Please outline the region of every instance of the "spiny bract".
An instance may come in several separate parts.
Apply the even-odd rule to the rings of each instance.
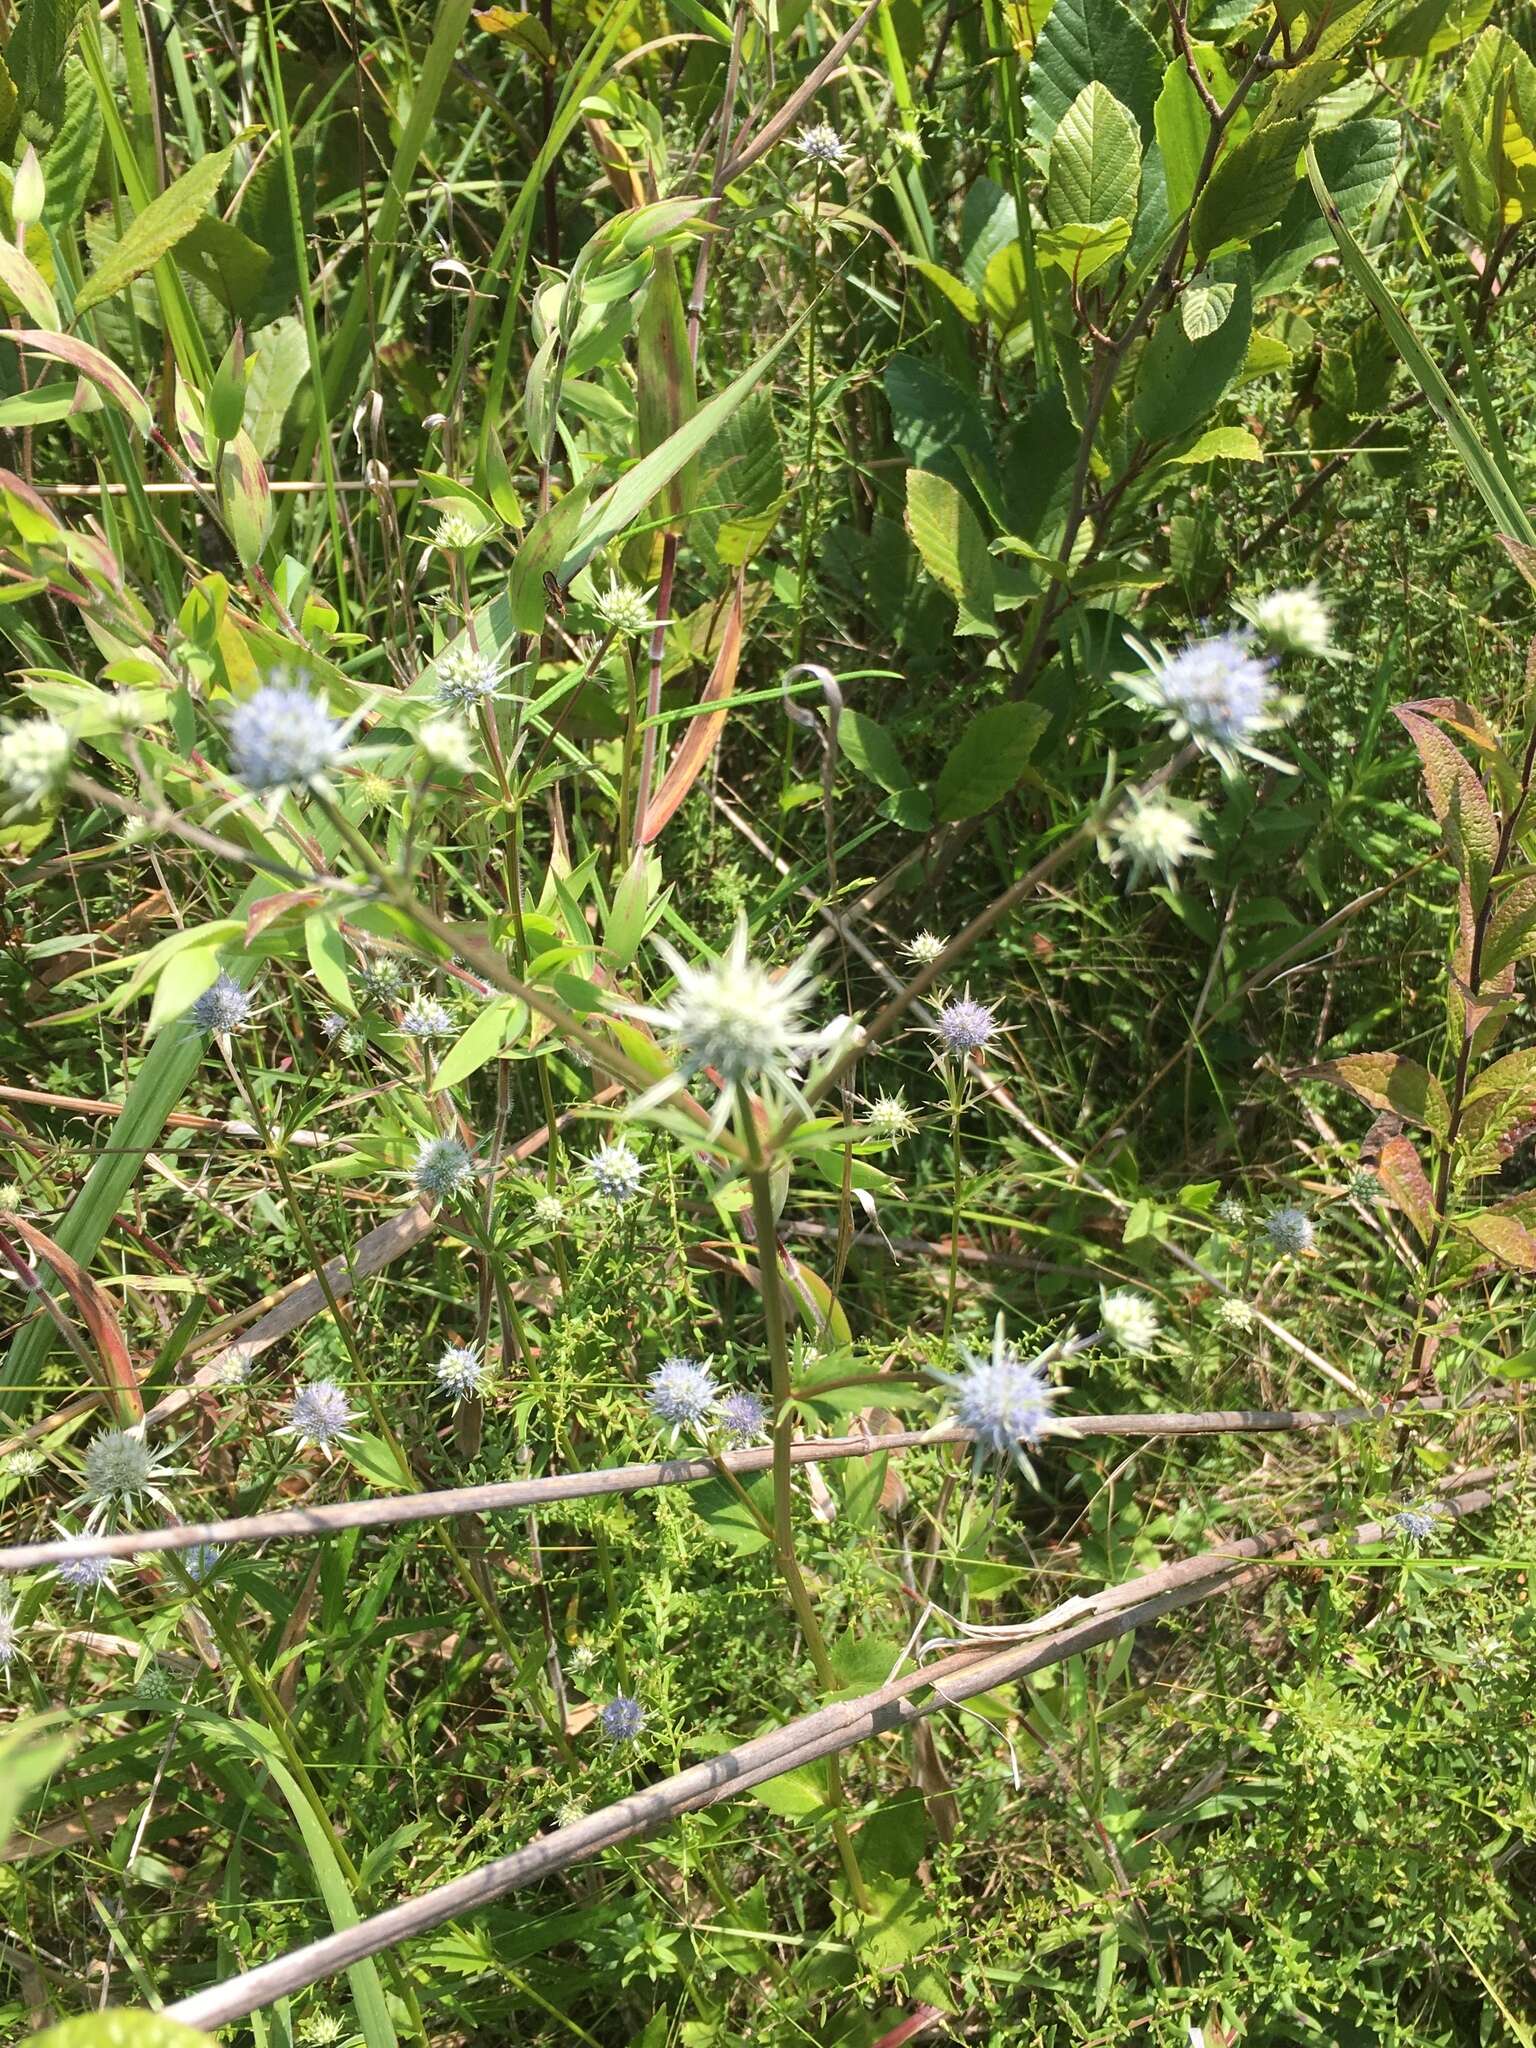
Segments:
[[[440,1200],[450,1199],[474,1181],[476,1168],[473,1157],[461,1140],[453,1136],[441,1136],[423,1142],[412,1170],[412,1180],[419,1192]]]

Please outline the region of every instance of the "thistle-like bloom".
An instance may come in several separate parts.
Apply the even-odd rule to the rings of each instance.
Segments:
[[[950,1402],[957,1424],[973,1435],[976,1466],[992,1458],[1009,1458],[1024,1464],[1023,1447],[1036,1445],[1051,1426],[1051,1410],[1057,1393],[1040,1358],[1024,1359],[1006,1339],[1002,1316],[998,1315],[990,1355],[982,1356],[958,1346],[966,1370],[956,1375],[938,1375],[950,1389]]]
[[[925,928],[917,933],[914,938],[904,944],[902,949],[909,961],[919,967],[928,966],[942,954],[950,941]]]
[[[227,973],[221,973],[212,985],[194,1000],[188,1013],[196,1029],[209,1035],[225,1035],[250,1023],[255,1009],[252,995]]]
[[[634,1741],[642,1732],[647,1720],[646,1711],[639,1701],[633,1697],[621,1693],[601,1708],[598,1718],[603,1731],[610,1741],[620,1744]]]
[[[1247,1220],[1246,1208],[1241,1198],[1230,1192],[1219,1200],[1216,1207],[1216,1213],[1218,1217],[1228,1229],[1235,1232],[1244,1228]]]
[[[484,529],[479,521],[467,512],[459,509],[448,509],[440,517],[434,536],[434,544],[444,552],[456,552],[472,546],[483,537]]]
[[[743,1390],[732,1390],[720,1400],[715,1419],[721,1434],[735,1444],[747,1444],[761,1437],[767,1428],[768,1417],[765,1403],[757,1396]]]
[[[566,1204],[560,1194],[545,1191],[535,1197],[531,1209],[533,1220],[541,1228],[550,1231],[562,1228],[567,1220]]]
[[[640,1193],[647,1168],[627,1144],[618,1141],[604,1144],[585,1161],[588,1176],[599,1193],[617,1205],[624,1205]]]
[[[796,1070],[805,1059],[831,1042],[825,1030],[806,1030],[802,1020],[815,980],[810,954],[776,976],[748,956],[748,930],[743,917],[723,955],[693,966],[662,940],[654,941],[676,977],[676,987],[665,1007],[622,1005],[622,1013],[648,1025],[673,1046],[677,1063],[673,1074],[634,1103],[637,1113],[669,1097],[699,1073],[708,1069],[719,1078],[720,1090],[711,1119],[711,1132],[722,1131],[742,1091],[752,1083],[805,1108]]]
[[[1300,588],[1276,591],[1236,606],[1263,640],[1277,654],[1292,653],[1325,660],[1342,659],[1341,650],[1333,643],[1331,615],[1314,582]]]
[[[488,1368],[475,1345],[449,1345],[431,1369],[442,1389],[460,1402],[476,1397],[481,1391],[488,1373]]]
[[[608,629],[617,635],[638,637],[653,632],[656,622],[650,607],[651,592],[641,591],[611,575],[608,590],[596,594],[592,606]]]
[[[1188,643],[1174,655],[1154,655],[1148,673],[1122,679],[1129,693],[1166,722],[1175,741],[1187,739],[1229,768],[1243,755],[1285,771],[1286,765],[1259,751],[1255,738],[1275,722],[1271,713],[1270,681],[1272,662],[1254,653],[1247,633],[1232,631]]]
[[[39,1475],[44,1469],[46,1461],[42,1453],[25,1446],[14,1451],[0,1461],[0,1476],[15,1481],[27,1481]],[[2,1207],[14,1207],[14,1204],[4,1203]]]
[[[848,155],[848,146],[836,129],[824,123],[801,127],[795,139],[795,144],[803,161],[835,166],[841,164]]]
[[[319,1029],[326,1044],[331,1044],[346,1033],[350,1027],[350,1020],[339,1012],[331,1011],[322,1016]]]
[[[1381,1183],[1376,1173],[1370,1167],[1358,1166],[1350,1173],[1347,1192],[1351,1198],[1363,1204],[1373,1204],[1381,1201]]]
[[[86,1450],[83,1499],[89,1510],[85,1529],[132,1510],[140,1495],[166,1508],[169,1504],[162,1483],[174,1475],[161,1456],[151,1451],[139,1426],[127,1431],[103,1431],[96,1436]]]
[[[445,716],[428,720],[422,727],[418,737],[421,751],[429,765],[436,769],[462,774],[468,774],[475,766],[472,734],[461,717]]]
[[[306,2016],[298,2028],[298,2036],[306,2048],[330,2048],[341,2039],[346,2031],[345,2023],[340,2015],[328,2009],[320,2008]]]
[[[1108,863],[1114,868],[1127,867],[1130,887],[1138,887],[1144,876],[1155,872],[1168,882],[1185,860],[1209,857],[1209,850],[1199,839],[1197,821],[1200,814],[1198,806],[1180,807],[1156,797],[1144,800],[1136,796],[1114,821],[1110,828],[1115,844]]]
[[[64,1560],[56,1569],[55,1575],[60,1583],[69,1587],[79,1599],[110,1586],[115,1568],[111,1559],[99,1557]],[[66,1535],[74,1532],[62,1531]]]
[[[1427,1500],[1393,1514],[1391,1525],[1404,1539],[1416,1546],[1434,1536],[1442,1522],[1449,1518],[1448,1511],[1442,1503],[1432,1500]]]
[[[1251,1305],[1235,1296],[1221,1298],[1217,1304],[1215,1312],[1217,1320],[1227,1329],[1238,1334],[1246,1333],[1254,1326],[1255,1313]]]
[[[16,1621],[14,1605],[0,1597],[0,1672],[4,1673],[9,1684],[10,1667],[21,1655],[20,1641],[23,1631]]]
[[[915,1119],[903,1096],[899,1094],[879,1096],[871,1105],[865,1120],[865,1128],[869,1136],[884,1144],[894,1144],[910,1136],[916,1127]]]
[[[973,999],[968,992],[963,996],[950,999],[938,1012],[931,1032],[936,1040],[941,1057],[965,1059],[985,1048],[997,1029],[995,1014],[992,1008]]]
[[[339,761],[345,749],[345,727],[333,717],[323,696],[299,685],[277,682],[265,684],[235,706],[227,721],[231,770],[236,779],[256,793],[306,787],[324,776]]]
[[[443,1004],[418,992],[405,1007],[400,1017],[400,1029],[406,1034],[423,1040],[452,1034],[455,1027],[453,1017]]]
[[[505,676],[502,662],[495,652],[475,649],[465,637],[437,658],[437,696],[439,702],[459,712],[471,713],[495,697]]]
[[[293,1437],[299,1450],[312,1445],[329,1457],[333,1456],[336,1445],[352,1439],[354,1434],[348,1426],[356,1417],[341,1387],[329,1379],[319,1379],[302,1386],[289,1406],[287,1423],[276,1433]]]
[[[1263,1228],[1270,1246],[1277,1256],[1300,1255],[1311,1250],[1315,1239],[1314,1225],[1304,1210],[1297,1206],[1288,1204],[1276,1209],[1264,1219]]]
[[[413,1185],[422,1195],[439,1200],[450,1200],[474,1182],[476,1175],[475,1162],[467,1147],[456,1136],[441,1136],[423,1141],[411,1173]]]
[[[1101,1291],[1100,1318],[1105,1333],[1115,1347],[1131,1356],[1148,1356],[1154,1351],[1160,1334],[1160,1325],[1155,1309],[1147,1297],[1131,1289],[1119,1289],[1112,1291]]]
[[[192,1581],[201,1585],[214,1575],[222,1556],[222,1548],[217,1544],[203,1543],[177,1554],[181,1567]]]
[[[157,1662],[151,1662],[136,1679],[134,1688],[140,1700],[157,1705],[170,1704],[179,1700],[176,1688],[169,1672]]]
[[[685,1355],[667,1358],[647,1380],[647,1399],[654,1417],[672,1430],[674,1435],[685,1429],[698,1431],[714,1416],[719,1405],[720,1395],[711,1368]]]
[[[358,982],[369,999],[376,1004],[385,1005],[396,1003],[403,997],[406,987],[406,975],[398,961],[388,954],[376,954],[366,959],[357,970]]]
[[[60,795],[67,780],[74,743],[71,733],[54,718],[40,717],[17,724],[0,734],[0,789],[4,792],[6,818],[20,817],[39,809]]]

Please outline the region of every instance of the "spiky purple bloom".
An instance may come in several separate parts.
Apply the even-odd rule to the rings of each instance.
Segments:
[[[656,1419],[676,1430],[698,1429],[714,1415],[719,1402],[719,1391],[710,1367],[686,1356],[672,1356],[647,1378],[647,1400]]]
[[[400,1020],[400,1029],[408,1035],[423,1039],[448,1035],[454,1030],[454,1018],[444,1005],[432,999],[417,994],[403,1011]]]
[[[344,727],[331,714],[323,696],[293,683],[268,683],[234,706],[227,723],[231,768],[235,778],[257,793],[309,785],[334,765],[344,751]]]
[[[203,1583],[213,1575],[217,1568],[222,1555],[221,1546],[205,1542],[179,1554],[181,1566],[194,1583]]]
[[[993,1009],[966,995],[951,1000],[939,1010],[932,1031],[938,1042],[942,1055],[964,1059],[984,1048],[997,1028]]]
[[[253,998],[229,973],[221,973],[212,985],[196,998],[189,1008],[190,1019],[198,1030],[210,1034],[227,1034],[250,1023],[254,1010]]]
[[[1020,1459],[1023,1447],[1038,1443],[1049,1427],[1056,1390],[1039,1358],[1025,1359],[1005,1338],[1001,1315],[996,1325],[990,1353],[984,1356],[958,1346],[966,1368],[961,1373],[945,1377],[956,1422],[973,1436],[977,1465],[991,1458]]]
[[[301,1388],[290,1405],[287,1423],[279,1433],[293,1436],[300,1448],[311,1445],[331,1456],[336,1445],[350,1438],[349,1424],[356,1418],[341,1387],[329,1379],[318,1379]]]
[[[1448,1510],[1439,1501],[1426,1501],[1393,1514],[1391,1526],[1402,1536],[1416,1545],[1434,1536],[1443,1520],[1448,1518]]]
[[[1299,1255],[1311,1249],[1315,1238],[1314,1225],[1304,1210],[1295,1205],[1283,1205],[1264,1219],[1263,1228],[1272,1250],[1279,1256]]]
[[[64,1560],[56,1569],[56,1576],[60,1582],[70,1588],[80,1597],[110,1585],[115,1567],[110,1558],[94,1557]]]
[[[614,1743],[627,1743],[635,1740],[644,1728],[647,1718],[646,1711],[639,1701],[633,1697],[620,1693],[600,1709],[598,1719],[605,1735]]]
[[[737,1444],[746,1444],[762,1436],[767,1426],[767,1411],[765,1403],[757,1396],[745,1391],[735,1390],[725,1395],[719,1404],[716,1416],[717,1425],[724,1436]]]
[[[1188,643],[1158,668],[1150,680],[1150,693],[1168,720],[1174,738],[1188,737],[1216,754],[1230,756],[1246,749],[1268,721],[1271,661],[1254,653],[1247,633],[1232,630]]]

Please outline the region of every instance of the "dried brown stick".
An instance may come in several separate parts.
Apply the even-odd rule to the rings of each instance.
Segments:
[[[453,1919],[459,1918],[618,1844],[652,1833],[674,1819],[880,1734],[897,1731],[944,1707],[1007,1684],[1210,1596],[1329,1525],[1323,1516],[1164,1566],[1084,1602],[1073,1622],[1000,1650],[964,1649],[856,1699],[824,1707],[604,1808],[446,1884],[167,2007],[165,2016],[191,2026],[215,2029]],[[1444,1500],[1458,1518],[1489,1505],[1498,1488],[1467,1483],[1493,1474],[1465,1474],[1462,1491]],[[1351,1533],[1355,1543],[1380,1541],[1383,1525],[1365,1522]]]
[[[346,1529],[386,1527],[469,1514],[539,1508],[568,1499],[630,1494],[665,1485],[703,1483],[727,1471],[740,1477],[772,1468],[771,1445],[735,1451],[413,1494],[377,1497],[155,1529],[103,1532],[0,1548],[0,1572],[16,1572],[72,1560],[186,1550],[205,1545],[330,1535]],[[1247,1410],[1113,1414],[1065,1418],[1077,1436],[1155,1437],[1316,1431],[1387,1419],[1399,1426],[1416,1412],[1456,1406],[1440,1396],[1429,1396],[1411,1405],[1311,1410]],[[971,1433],[953,1425],[924,1430],[804,1440],[790,1447],[792,1464],[865,1457],[895,1450],[969,1442]]]

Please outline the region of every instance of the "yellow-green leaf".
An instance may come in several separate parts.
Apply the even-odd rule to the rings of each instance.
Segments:
[[[234,155],[234,144],[199,161],[143,209],[81,288],[74,303],[77,315],[114,295],[150,269],[196,227],[209,208]]]

